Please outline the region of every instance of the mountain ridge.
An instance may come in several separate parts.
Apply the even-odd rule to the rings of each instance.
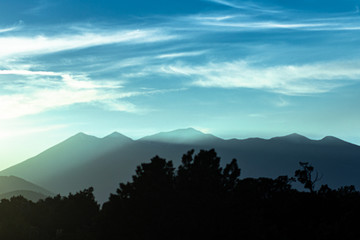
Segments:
[[[113,133],[101,138],[81,133],[76,134],[30,159],[1,171],[0,175],[14,175],[28,180],[53,192],[67,195],[70,192],[75,192],[91,186],[95,188],[95,195],[100,202],[105,201],[111,192],[115,191],[119,183],[129,181],[134,173],[136,166],[149,160],[156,155],[173,161],[176,167],[180,164],[182,155],[191,149],[199,150],[214,148],[220,156],[224,159],[223,164],[228,163],[231,159],[236,158],[242,171],[242,177],[276,177],[280,175],[291,175],[298,167],[299,161],[307,161],[312,163],[315,168],[324,172],[324,181],[334,186],[345,185],[356,183],[360,187],[360,169],[360,147],[337,138],[328,136],[318,140],[312,140],[299,134],[290,134],[285,136],[266,139],[261,138],[231,139],[226,140],[191,128],[187,128],[151,135],[135,140],[117,132]]]

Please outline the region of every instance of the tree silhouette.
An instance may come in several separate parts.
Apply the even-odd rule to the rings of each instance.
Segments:
[[[194,149],[183,155],[181,165],[176,169],[171,162],[157,156],[137,167],[132,180],[126,183],[120,183],[118,189],[100,209],[94,198],[92,187],[64,197],[59,195],[34,203],[20,196],[0,201],[0,239],[13,240],[38,240],[59,239],[63,240],[168,239],[246,239],[292,239],[296,240],[311,239],[360,239],[359,221],[356,220],[360,214],[360,194],[353,185],[341,187],[335,190],[326,185],[322,185],[319,190],[315,191],[315,183],[320,179],[308,162],[300,162],[301,169],[295,172],[296,178],[311,192],[292,189],[291,184],[295,179],[285,176],[280,176],[274,179],[265,177],[240,179],[240,170],[235,159],[227,164],[222,164],[214,149],[199,151],[196,155]]]
[[[315,184],[315,183],[321,179],[319,176],[317,170],[314,177],[313,176],[314,167],[312,166],[307,162],[299,162],[299,164],[303,168],[295,171],[295,176],[300,183],[304,184],[304,188],[305,188],[309,189],[312,194],[314,192]]]
[[[132,182],[121,183],[115,194],[111,194],[108,202],[103,205],[102,217],[102,228],[106,235],[101,237],[105,239],[118,239],[118,233],[121,228],[121,236],[127,239],[144,239],[148,236],[159,236],[167,231],[167,223],[170,223],[169,216],[169,204],[173,202],[174,182],[174,168],[172,162],[157,156],[151,159],[150,163],[144,163],[136,168],[136,173],[132,178]]]
[[[125,184],[121,183],[119,188],[117,190],[117,196],[122,199],[132,199],[147,198],[145,199],[154,198],[158,198],[153,201],[161,199],[161,197],[173,188],[174,168],[172,162],[161,158],[157,156],[152,158],[150,163],[144,163],[137,167],[136,171],[136,175],[133,176],[133,182]],[[116,197],[114,194],[110,197]]]

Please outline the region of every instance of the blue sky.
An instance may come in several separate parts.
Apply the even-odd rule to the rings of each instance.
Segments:
[[[137,138],[158,132],[188,127],[193,127],[225,138],[270,137],[296,132],[318,140],[329,134],[360,145],[360,143],[360,41],[360,0],[328,1],[303,0],[299,1],[271,0],[255,1],[225,0],[131,0],[114,1],[76,0],[15,0],[0,2],[0,168],[22,161],[80,131],[101,137],[115,131]]]

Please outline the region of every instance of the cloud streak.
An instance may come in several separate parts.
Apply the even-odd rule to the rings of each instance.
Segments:
[[[206,51],[192,51],[190,52],[182,52],[168,53],[156,56],[155,58],[160,59],[170,59],[186,57],[191,57],[198,56],[202,55],[206,53]]]
[[[217,21],[215,22],[205,21],[200,24],[207,25],[218,27],[224,27],[241,29],[248,30],[259,30],[264,29],[262,30],[271,29],[286,29],[311,30],[324,30],[328,29],[328,24],[324,23],[292,23],[282,22],[270,21],[238,22],[221,22]],[[350,30],[352,29],[349,27],[346,29],[344,26],[343,30]],[[340,28],[336,28],[340,30],[342,29]],[[357,28],[353,28],[352,30],[354,30]]]
[[[16,27],[10,27],[8,28],[3,28],[1,29],[0,27],[0,33],[10,32],[15,30],[18,28]]]
[[[145,30],[96,30],[98,31],[91,30],[70,34],[66,34],[51,36],[40,35],[30,36],[8,36],[0,37],[0,58],[12,56],[18,56],[35,55],[58,52],[61,51],[79,49],[103,45],[124,43],[129,44],[134,44],[147,43],[170,40],[174,37],[159,29],[149,29]]]
[[[211,15],[191,16],[188,17],[188,21],[197,23],[198,25],[207,27],[205,31],[262,31],[276,29],[283,29],[307,31],[356,31],[360,30],[360,16],[314,18],[308,17],[305,21],[303,18],[296,16],[289,16],[285,15],[282,17],[268,17],[270,18],[257,17],[247,13],[243,14],[234,14],[230,15],[226,14]]]
[[[200,87],[213,88],[246,88],[259,89],[289,95],[304,95],[328,92],[335,88],[349,84],[351,82],[360,82],[360,64],[356,62],[341,62],[319,63],[300,65],[284,65],[267,67],[251,64],[245,61],[235,61],[231,62],[227,62],[209,63],[205,65],[193,66],[182,64],[163,66],[159,70],[166,74],[183,76],[190,80],[192,85]]]
[[[240,4],[235,3],[230,1],[222,0],[208,0],[208,1],[216,3],[222,5],[232,8],[242,10],[253,11],[257,12],[270,13],[278,13],[279,11],[274,9],[266,8],[260,6],[253,3],[241,1],[243,2]]]
[[[209,2],[213,2],[231,8],[229,11],[220,11],[209,14],[199,14],[191,16],[187,16],[189,26],[194,25],[195,22],[199,26],[206,26],[205,31],[213,30],[214,31],[264,31],[274,29],[285,29],[307,31],[356,31],[360,30],[360,18],[357,13],[347,12],[335,14],[327,13],[315,14],[298,10],[296,11],[277,6],[261,5],[246,1],[236,2],[238,1],[216,0],[208,0]]]

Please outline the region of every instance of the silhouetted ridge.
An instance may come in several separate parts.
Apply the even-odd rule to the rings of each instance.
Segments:
[[[350,143],[342,140],[338,138],[331,136],[327,136],[325,137],[319,141],[319,142],[323,144],[334,145],[354,145]]]
[[[277,137],[272,138],[269,140],[276,141],[283,141],[295,143],[303,143],[310,142],[312,141],[308,138],[296,133],[292,133],[294,134],[285,135],[287,136]]]

